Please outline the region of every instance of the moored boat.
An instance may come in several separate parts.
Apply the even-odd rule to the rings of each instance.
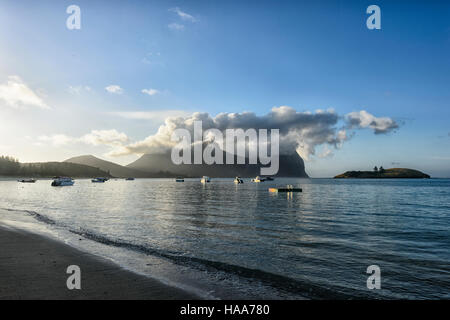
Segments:
[[[34,179],[21,179],[23,180],[18,180],[18,182],[25,183],[34,183],[37,181]]]
[[[184,182],[184,178],[182,177],[177,177],[176,180],[176,182]]]
[[[237,177],[234,179],[234,183],[237,184],[243,184],[244,182],[242,178],[241,177]]]
[[[210,177],[206,176],[203,176],[201,180],[201,183],[210,183],[211,181]]]
[[[263,182],[266,180],[258,176],[250,181],[257,183]]]
[[[75,182],[74,181],[72,178],[66,177],[55,177],[51,185],[52,186],[58,187],[61,186],[73,186]]]
[[[94,183],[103,183],[109,180],[110,179],[102,177],[98,177],[96,178],[95,178],[91,180],[93,184]]]

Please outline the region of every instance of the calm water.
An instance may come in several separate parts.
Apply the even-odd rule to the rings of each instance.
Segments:
[[[211,184],[204,186],[196,179],[177,184],[171,179],[143,179],[134,181],[112,180],[104,184],[94,184],[87,180],[77,180],[74,187],[50,188],[50,181],[39,181],[35,184],[20,184],[14,181],[0,181],[0,209],[11,209],[2,218],[11,220],[30,219],[38,225],[45,225],[69,243],[108,257],[131,269],[192,290],[209,297],[232,298],[450,298],[450,180],[371,180],[283,179],[257,184],[247,181],[242,185],[234,185],[231,179],[213,179]],[[366,268],[374,264],[381,267],[381,290],[368,290]],[[267,190],[269,186],[284,186],[289,183],[303,187],[303,193],[289,195],[283,194],[270,194]]]

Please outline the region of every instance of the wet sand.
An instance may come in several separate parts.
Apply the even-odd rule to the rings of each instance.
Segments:
[[[183,299],[198,299],[198,297],[176,288],[170,287],[156,280],[133,273],[105,259],[80,251],[65,244],[43,236],[4,226],[0,226],[0,299],[140,299],[155,299],[160,300]],[[66,272],[69,265],[78,265],[81,270],[81,290],[68,290],[66,283],[69,276]]]

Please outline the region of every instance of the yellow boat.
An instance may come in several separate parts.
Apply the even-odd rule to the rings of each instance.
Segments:
[[[289,185],[285,188],[269,188],[269,192],[276,192],[274,193],[281,192],[302,192],[302,189],[300,188],[295,188],[291,185]]]
[[[258,176],[250,181],[257,183],[263,182],[266,180],[262,178],[261,178]]]

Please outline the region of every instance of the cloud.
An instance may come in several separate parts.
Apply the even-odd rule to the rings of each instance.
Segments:
[[[68,91],[71,94],[76,95],[80,95],[83,91],[90,92],[92,91],[91,87],[87,86],[83,86],[79,85],[81,86],[69,86]]]
[[[180,31],[184,30],[185,26],[177,23],[172,23],[168,25],[169,30]]]
[[[333,155],[333,153],[331,149],[326,146],[317,156],[320,158],[325,158],[332,157]]]
[[[164,62],[162,60],[161,53],[159,52],[148,52],[141,61],[143,63],[147,65],[155,65],[164,66]]]
[[[378,118],[364,110],[357,112],[353,112],[346,115],[346,120],[348,123],[348,127],[352,129],[355,128],[369,128],[373,129],[375,134],[384,134],[392,131],[399,128],[399,125],[393,119],[386,117],[382,117]]]
[[[169,11],[176,13],[181,19],[185,21],[195,22],[198,20],[195,18],[191,15],[185,12],[181,11],[182,10],[178,7],[174,7],[174,8],[169,9]]]
[[[182,110],[156,110],[154,111],[144,111],[126,112],[112,112],[108,113],[108,114],[120,117],[125,119],[136,120],[151,120],[155,122],[164,122],[167,118],[172,117],[186,117],[192,113]]]
[[[6,84],[0,84],[0,100],[5,101],[8,106],[15,108],[25,107],[29,106],[44,109],[51,109],[43,100],[40,96],[27,86],[26,82],[23,82],[21,78],[17,76],[9,76]]]
[[[0,145],[0,150],[6,150],[11,148],[11,146],[7,145]]]
[[[110,93],[117,94],[121,94],[123,93],[123,89],[118,85],[110,85],[106,87],[105,86],[105,90],[109,92]]]
[[[159,90],[150,88],[151,89],[143,89],[141,92],[145,94],[147,94],[151,96],[161,93],[160,92]]]
[[[175,117],[167,118],[156,134],[150,136],[143,140],[124,146],[116,155],[152,153],[163,153],[168,151],[176,144],[170,139],[175,129],[182,128],[188,129],[192,134],[194,121],[203,121],[203,131],[214,128],[223,131],[230,129],[240,128],[246,130],[252,128],[257,129],[280,129],[280,153],[285,154],[297,152],[306,159],[311,155],[315,155],[315,147],[322,144],[326,144],[339,149],[348,136],[345,130],[336,128],[340,117],[332,110],[319,110],[314,113],[308,112],[298,112],[290,107],[282,106],[274,108],[267,115],[259,116],[252,112],[234,113],[221,113],[214,117],[206,113],[195,113],[187,117]]]
[[[157,153],[167,153],[175,146],[176,142],[171,140],[173,132],[177,129],[186,129],[193,135],[195,121],[201,121],[204,134],[207,129],[217,129],[223,132],[228,129],[279,129],[280,137],[280,154],[291,154],[297,152],[303,159],[308,160],[313,156],[321,158],[331,157],[333,155],[332,148],[340,149],[344,143],[354,136],[354,131],[348,132],[349,129],[361,129],[368,128],[374,130],[375,134],[383,133],[393,129],[395,122],[388,117],[378,118],[364,111],[356,112],[343,116],[338,115],[335,111],[331,109],[312,112],[299,112],[288,106],[275,107],[266,115],[257,115],[253,112],[231,113],[220,113],[214,117],[206,113],[197,112],[190,114],[179,110],[139,112],[117,112],[109,114],[128,119],[150,120],[157,121],[164,119],[164,123],[159,128],[156,133],[140,141],[131,142],[127,135],[116,130],[94,130],[79,138],[75,138],[63,135],[43,136],[38,140],[49,142],[55,145],[63,145],[76,142],[97,146],[103,145],[113,147],[107,156],[121,156],[134,154]]]
[[[90,133],[83,136],[80,140],[83,142],[96,146],[102,145],[115,146],[119,146],[125,143],[129,142],[129,139],[125,133],[121,133],[114,129],[110,130],[94,130]]]
[[[315,155],[317,146],[325,146],[317,157],[328,157],[333,155],[330,148],[339,149],[343,146],[344,142],[352,138],[356,132],[348,132],[348,129],[359,129],[370,128],[374,130],[376,134],[383,133],[398,127],[391,118],[378,118],[366,112],[353,113],[343,117],[339,115],[332,109],[324,110],[317,110],[313,112],[299,112],[288,106],[280,106],[272,109],[268,114],[259,116],[252,112],[234,113],[221,113],[213,117],[207,113],[196,112],[189,116],[169,117],[165,119],[165,123],[159,127],[157,133],[137,142],[122,146],[118,150],[111,152],[111,155],[117,156],[133,154],[162,153],[169,151],[175,144],[171,139],[172,133],[179,128],[187,129],[193,136],[193,129],[194,121],[202,121],[204,131],[215,128],[223,132],[227,129],[279,129],[280,135],[280,154],[288,154],[296,152],[306,160]],[[143,114],[127,114],[128,117],[138,117],[145,118]],[[357,123],[355,119],[360,119]]]
[[[38,137],[38,144],[41,145],[44,143],[50,144],[57,147],[77,143],[82,143],[95,146],[105,145],[115,147],[120,146],[124,144],[129,142],[129,139],[125,133],[121,133],[114,129],[110,130],[92,130],[91,132],[80,137],[74,137],[62,134],[47,135],[43,135]]]
[[[72,137],[62,134],[56,134],[48,136],[46,135],[39,136],[38,139],[40,143],[35,144],[38,145],[42,145],[42,143],[45,143],[50,144],[57,147],[66,145],[75,141],[76,141],[76,139]]]

